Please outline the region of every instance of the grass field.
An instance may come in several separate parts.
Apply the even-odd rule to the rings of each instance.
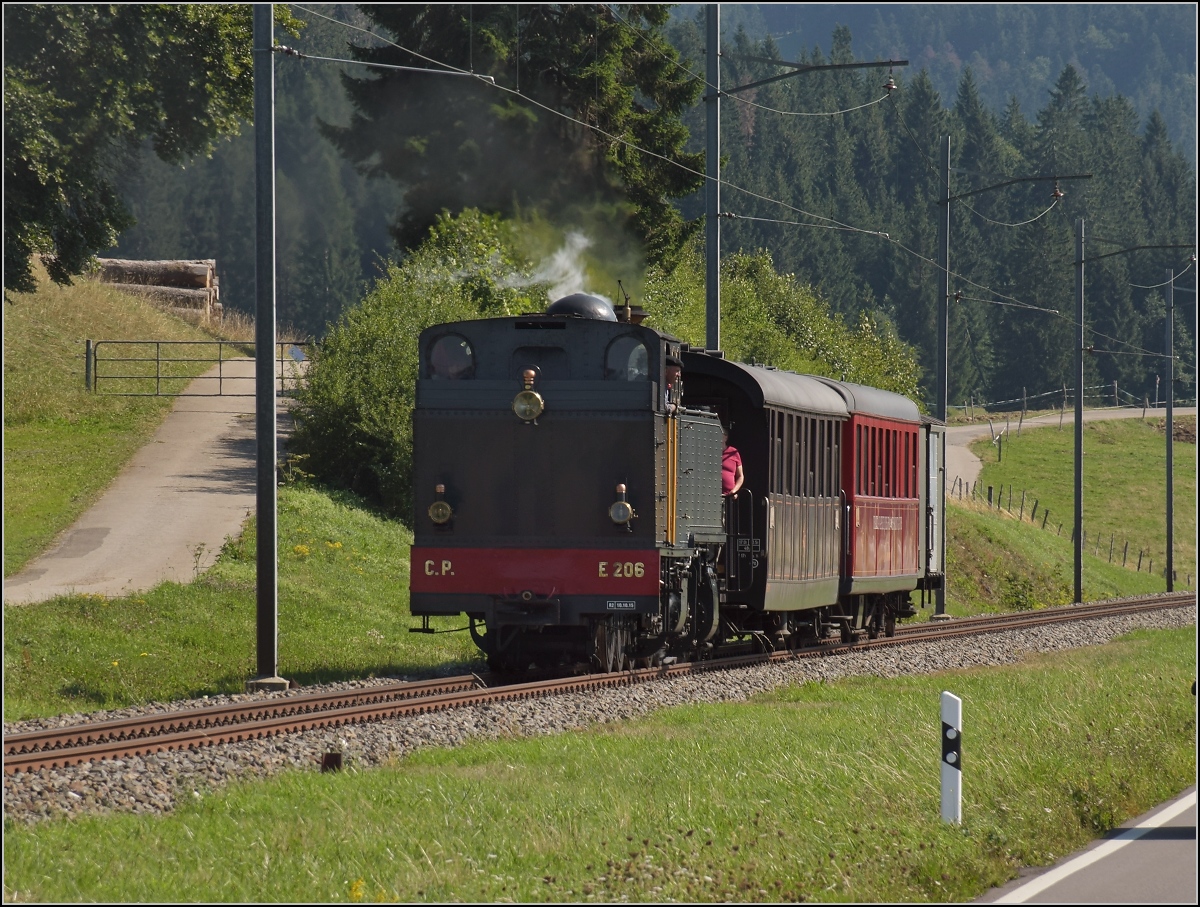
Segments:
[[[1074,596],[1073,547],[1070,539],[988,510],[984,507],[952,504],[948,514],[947,565],[948,584],[947,611],[951,616],[970,616],[983,613],[1002,613],[1071,603]],[[1084,599],[1090,601],[1165,591],[1164,578],[1129,570],[1088,553],[1083,556]]]
[[[1036,657],[1021,665],[895,679],[863,678],[783,689],[750,702],[679,707],[633,721],[566,735],[473,743],[453,750],[423,750],[382,768],[329,774],[301,771],[192,798],[161,819],[120,815],[5,827],[5,901],[306,902],[346,901],[457,902],[962,902],[1014,877],[1019,866],[1048,864],[1195,782],[1195,629],[1173,631],[1142,631],[1106,646]],[[960,827],[939,820],[940,691],[950,690],[964,700],[964,821]]]
[[[1113,560],[1135,569],[1141,554],[1142,569],[1149,572],[1151,562],[1165,589],[1166,513],[1165,442],[1164,418],[1151,416],[1144,420],[1135,418],[1085,423],[1083,435],[1083,523],[1087,550],[1099,559],[1108,560],[1111,549]],[[1026,429],[1019,437],[1010,433],[1000,448],[985,440],[972,446],[984,463],[979,485],[993,486],[1007,507],[1011,496],[1013,510],[1018,512],[1021,493],[1026,493],[1025,518],[1029,519],[1035,501],[1039,503],[1038,526],[1049,508],[1048,529],[1055,531],[1061,523],[1069,544],[1074,515],[1074,433],[1053,428]],[[1178,418],[1173,448],[1174,534],[1174,564],[1178,587],[1196,586],[1196,416]],[[1101,597],[1085,586],[1086,597]]]
[[[228,541],[215,567],[190,585],[166,583],[147,593],[121,599],[75,595],[35,606],[5,606],[5,720],[113,708],[137,703],[243,691],[245,680],[255,673],[255,539],[253,523],[240,539]],[[280,546],[278,577],[278,665],[288,678],[304,684],[370,676],[400,676],[442,668],[457,673],[485,668],[466,631],[428,636],[408,632],[416,623],[408,614],[408,547],[412,536],[398,523],[381,519],[352,498],[297,486],[279,490],[277,530]],[[447,619],[435,622],[440,629],[462,628],[464,622]]]

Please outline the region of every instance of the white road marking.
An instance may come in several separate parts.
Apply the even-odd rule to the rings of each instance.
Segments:
[[[1197,803],[1197,793],[1193,791],[1182,799],[1146,821],[1143,825],[1122,830],[1118,834],[1101,845],[1015,889],[994,902],[998,904],[1022,903],[1060,881],[1115,852],[1131,842],[1142,837],[1153,829],[1162,825]]]

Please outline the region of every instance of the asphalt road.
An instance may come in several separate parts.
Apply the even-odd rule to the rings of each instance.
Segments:
[[[1048,868],[1023,871],[1018,879],[983,896],[975,903],[1016,904],[1195,904],[1197,897],[1197,810],[1196,789],[1194,785],[1178,797],[1125,824],[1081,851]]]

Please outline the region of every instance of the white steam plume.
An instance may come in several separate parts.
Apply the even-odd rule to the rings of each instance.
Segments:
[[[612,300],[602,294],[585,289],[585,269],[581,255],[592,243],[586,235],[577,231],[570,231],[566,235],[564,244],[528,278],[513,277],[505,282],[505,286],[512,287],[526,286],[537,283],[549,283],[548,301],[552,302],[567,295],[578,292],[586,292],[611,304]]]

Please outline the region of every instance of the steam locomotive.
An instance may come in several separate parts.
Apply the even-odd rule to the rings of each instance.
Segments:
[[[411,552],[410,609],[428,633],[432,616],[466,614],[473,639],[494,670],[521,671],[533,666],[605,672],[699,658],[736,645],[770,651],[834,637],[893,635],[897,621],[929,602],[944,580],[944,425],[921,415],[910,399],[879,389],[727,360],[644,325],[636,310],[577,293],[555,301],[544,313],[441,324],[422,331],[413,430],[415,537]],[[741,455],[745,483],[736,495],[722,495],[723,428]]]

